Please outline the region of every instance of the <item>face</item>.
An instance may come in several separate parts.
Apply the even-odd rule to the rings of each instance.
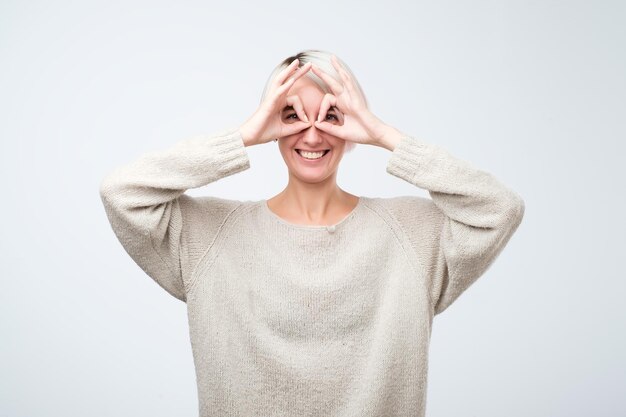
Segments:
[[[346,141],[331,135],[318,129],[313,125],[293,135],[279,138],[278,143],[282,155],[288,167],[290,174],[305,182],[315,183],[330,179],[334,179],[339,163],[343,157]],[[310,121],[317,120],[322,100],[325,93],[317,84],[307,77],[303,76],[297,80],[286,95],[298,95],[303,105],[305,113]],[[293,123],[299,120],[295,110],[289,108],[282,111],[281,119],[285,124]],[[332,106],[326,114],[326,122],[340,124],[340,115]],[[314,151],[313,154],[302,154],[301,151]],[[323,156],[318,158],[317,151],[324,152]]]

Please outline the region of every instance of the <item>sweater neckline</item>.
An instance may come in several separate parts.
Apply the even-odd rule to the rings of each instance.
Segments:
[[[260,205],[264,213],[272,218],[279,223],[293,229],[310,230],[325,230],[331,233],[335,231],[338,228],[349,222],[350,219],[353,218],[363,204],[365,197],[359,196],[357,203],[353,209],[342,219],[336,223],[329,225],[308,225],[291,223],[276,214],[269,208],[267,199],[261,200]]]

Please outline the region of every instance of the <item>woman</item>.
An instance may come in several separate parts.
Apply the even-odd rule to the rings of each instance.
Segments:
[[[519,225],[525,212],[522,198],[486,172],[450,155],[444,149],[398,131],[373,115],[355,77],[341,60],[323,51],[304,51],[280,64],[269,79],[259,109],[241,126],[183,140],[166,150],[150,152],[107,176],[99,187],[105,210],[116,236],[134,261],[171,295],[187,303],[190,335],[196,371],[201,416],[421,416],[425,414],[429,343],[433,316],[441,313],[493,263]],[[249,201],[187,196],[186,189],[200,187],[251,167],[246,148],[275,140],[289,171],[288,186],[269,200]],[[355,144],[379,146],[390,150],[387,172],[429,192],[431,198],[401,196],[393,198],[357,197],[337,187],[336,172],[345,150]]]

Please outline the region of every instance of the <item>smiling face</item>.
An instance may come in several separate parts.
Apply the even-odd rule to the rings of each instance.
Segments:
[[[288,167],[290,174],[307,183],[315,183],[330,179],[334,180],[339,163],[343,157],[346,141],[331,135],[318,129],[313,125],[293,135],[279,138],[278,145],[283,158]],[[304,107],[304,111],[311,122],[317,120],[321,103],[325,93],[317,84],[308,77],[304,76],[296,81],[286,95],[298,95]],[[287,124],[299,120],[295,110],[287,106],[281,113],[281,120]],[[326,114],[326,122],[340,124],[340,115],[332,106]]]

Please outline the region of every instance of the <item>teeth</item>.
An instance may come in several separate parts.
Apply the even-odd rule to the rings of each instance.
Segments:
[[[308,159],[317,159],[321,157],[325,154],[325,151],[317,152],[309,152],[300,150],[299,153],[302,156]]]

